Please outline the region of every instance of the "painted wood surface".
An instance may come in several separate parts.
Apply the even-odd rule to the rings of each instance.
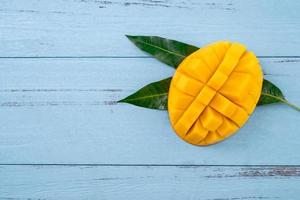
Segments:
[[[300,33],[300,1],[242,1],[224,0],[208,1],[186,0],[113,0],[109,1],[95,0],[66,0],[50,1],[28,0],[1,0],[0,5],[0,194],[0,199],[212,199],[216,200],[257,199],[297,199],[300,193],[299,186],[300,142],[299,113],[284,105],[274,105],[257,108],[247,124],[233,137],[217,145],[201,148],[183,143],[171,130],[166,112],[149,110],[124,104],[116,104],[116,101],[148,83],[172,75],[173,70],[138,50],[125,38],[124,34],[158,35],[183,41],[200,46],[221,39],[227,39],[243,42],[258,55],[264,69],[265,77],[280,87],[291,102],[300,105],[299,81],[300,77]]]
[[[0,199],[14,200],[27,199],[111,199],[115,200],[130,199],[136,200],[145,199],[192,199],[215,200],[276,200],[280,199],[285,200],[295,199],[299,194],[300,167],[232,167],[217,166],[213,167],[203,166],[1,166],[0,171],[3,179],[0,182]]]
[[[0,21],[1,35],[0,40],[1,46],[0,53],[1,57],[47,56],[139,56],[144,54],[132,47],[124,36],[126,34],[140,34],[157,35],[171,38],[201,46],[214,41],[225,39],[243,42],[258,55],[267,56],[299,56],[300,48],[299,36],[300,32],[300,18],[299,13],[300,1],[289,0],[278,2],[273,0],[255,1],[249,0],[245,1],[223,0],[210,1],[188,0],[70,0],[43,1],[36,0],[0,0]]]
[[[299,127],[292,125],[300,121],[300,116],[298,112],[284,105],[272,105],[258,108],[249,121],[235,136],[217,145],[206,147],[198,147],[190,145],[180,140],[172,130],[169,124],[167,112],[145,109],[126,104],[116,104],[117,100],[128,95],[149,82],[161,79],[172,74],[174,69],[162,65],[154,59],[131,58],[103,59],[0,59],[0,68],[2,72],[0,76],[1,113],[0,131],[1,157],[1,163],[16,163],[55,164],[60,163],[126,164],[272,164],[299,164],[300,155],[294,152],[300,152],[300,140]],[[291,63],[289,59],[265,59],[261,59],[266,74],[265,78],[272,81],[281,88],[291,102],[300,104],[300,97],[298,86],[300,72],[299,63],[300,59],[294,59]]]

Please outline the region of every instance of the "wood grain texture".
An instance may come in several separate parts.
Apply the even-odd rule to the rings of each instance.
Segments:
[[[300,119],[299,113],[284,105],[272,105],[258,108],[245,126],[233,137],[217,145],[202,148],[190,145],[180,140],[172,130],[168,118],[167,112],[145,109],[126,104],[116,104],[117,100],[122,98],[148,83],[172,75],[174,69],[162,65],[154,59],[146,58],[113,58],[101,59],[0,59],[0,105],[1,109],[0,116],[0,150],[1,163],[34,163],[38,164],[77,163],[108,164],[274,164],[299,164],[300,155],[294,152],[299,152],[300,144],[299,127],[290,125],[297,123]],[[300,105],[300,99],[298,86],[299,76],[299,59],[271,59],[261,58],[267,78],[280,87],[290,101]]]
[[[258,1],[241,1],[227,0],[205,1],[191,0],[187,1],[177,0],[161,0],[157,1],[145,0],[66,0],[47,1],[31,0],[26,1],[16,0],[1,0],[0,5],[0,23],[1,33],[0,42],[1,46],[0,51],[0,57],[47,56],[140,56],[145,55],[132,46],[123,35],[128,34],[135,35],[139,34],[148,35],[157,35],[171,38],[201,46],[214,41],[224,39],[242,42],[259,55],[266,56],[299,56],[300,48],[299,36],[300,32],[300,18],[299,14],[300,2],[290,0],[277,2],[272,0]]]
[[[131,199],[135,200],[146,199],[170,199],[179,200],[183,199],[222,200],[270,200],[276,199],[288,200],[293,199],[299,195],[300,172],[300,167],[239,167],[217,166],[213,167],[205,166],[124,166],[0,166],[1,179],[0,184],[0,199],[7,200],[34,199],[110,199],[114,200]]]
[[[166,112],[149,110],[124,104],[116,104],[117,100],[128,95],[149,82],[162,79],[173,74],[173,70],[141,52],[125,38],[124,34],[158,35],[201,46],[223,38],[244,43],[259,56],[265,72],[265,77],[280,87],[291,102],[300,105],[299,81],[300,77],[300,39],[300,2],[291,0],[281,1],[253,1],[217,0],[213,1],[181,0],[65,0],[50,1],[30,0],[0,0],[0,200],[33,199],[182,199],[227,200],[276,199],[293,200],[299,198],[300,144],[299,113],[284,105],[272,105],[258,108],[245,126],[232,138],[214,146],[201,148],[189,145],[180,140],[171,129]]]

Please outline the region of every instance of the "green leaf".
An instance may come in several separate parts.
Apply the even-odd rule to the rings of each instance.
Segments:
[[[126,35],[128,39],[132,41],[137,47],[146,52],[152,55],[156,58],[162,62],[175,68],[181,63],[183,59],[195,51],[199,49],[199,48],[192,45],[187,44],[177,41],[155,36],[136,36]]]
[[[265,79],[264,78],[263,83],[262,90],[260,98],[257,105],[263,105],[275,103],[280,103],[278,102],[284,103],[297,110],[300,111],[300,109],[299,107],[288,102],[285,98],[283,94],[280,89],[271,82]]]
[[[122,102],[131,104],[142,107],[154,109],[165,110],[167,109],[167,103],[169,87],[171,81],[171,77],[170,77],[157,82],[154,82],[145,86],[133,94],[117,102]]]
[[[257,105],[262,105],[276,103],[285,101],[285,98],[283,94],[279,88],[269,81],[264,79],[263,82],[262,90],[260,98]]]

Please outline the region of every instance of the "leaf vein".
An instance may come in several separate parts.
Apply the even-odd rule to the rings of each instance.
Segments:
[[[170,54],[176,55],[181,57],[185,58],[186,56],[180,54],[170,51],[167,50],[158,46],[150,44],[150,43],[145,42],[141,40],[137,40],[137,41],[145,44],[159,49],[163,51],[168,52]]]
[[[132,101],[144,99],[157,97],[166,95],[169,93],[163,93],[159,94],[151,95],[148,96],[144,96],[136,98],[129,99],[126,101]]]

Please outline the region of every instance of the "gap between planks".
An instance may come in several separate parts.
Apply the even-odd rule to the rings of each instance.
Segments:
[[[300,164],[290,165],[270,165],[266,164],[256,165],[233,165],[235,164],[229,165],[209,165],[201,164],[203,165],[187,164],[100,164],[80,163],[31,163],[33,164],[27,163],[0,163],[0,166],[89,166],[102,167],[100,166],[107,167],[180,167],[184,168],[185,167],[196,167],[194,168],[201,167],[283,167],[281,168],[290,167],[300,167]]]
[[[109,58],[118,59],[137,59],[142,58],[140,59],[151,58],[155,58],[151,56],[20,56],[2,57],[0,55],[0,59],[75,59],[105,59]],[[300,58],[300,56],[295,55],[285,56],[287,55],[273,56],[269,56],[259,55],[256,57],[261,58]]]

